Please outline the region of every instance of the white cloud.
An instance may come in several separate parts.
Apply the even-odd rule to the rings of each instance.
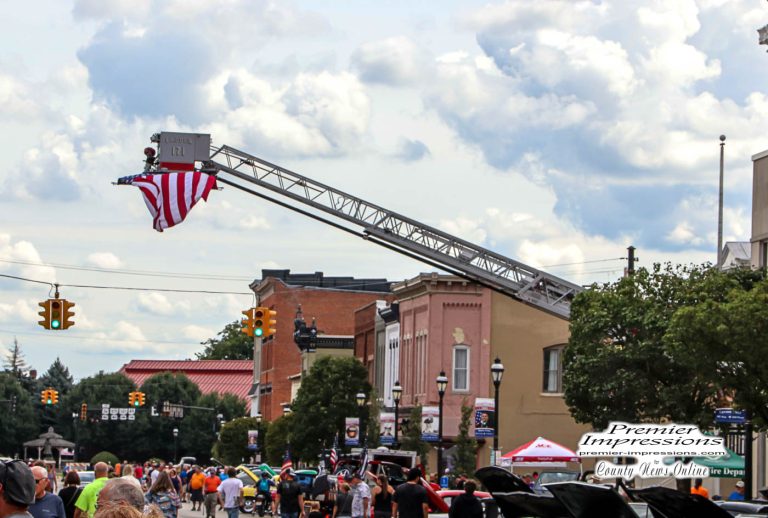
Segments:
[[[172,303],[164,294],[156,292],[142,293],[138,295],[138,310],[149,313],[164,316],[169,316],[188,311],[191,306],[190,301],[183,301]]]
[[[0,271],[4,270],[17,276],[39,281],[56,283],[56,272],[54,268],[46,266],[39,266],[19,264],[13,264],[17,261],[21,263],[43,263],[40,255],[36,248],[31,242],[23,240],[13,242],[11,235],[0,233],[0,259],[11,262],[9,263],[0,263]]]
[[[189,325],[182,328],[182,336],[195,342],[200,343],[210,338],[215,337],[220,330],[216,330],[201,326],[193,325]]]
[[[122,261],[114,254],[110,252],[95,252],[88,255],[87,260],[89,263],[100,268],[109,269],[114,269],[121,268],[123,265]]]
[[[364,44],[352,54],[351,60],[353,68],[357,70],[360,76],[365,82],[399,86],[411,84],[430,75],[433,67],[426,52],[418,48],[414,42],[405,36],[398,36],[379,41],[369,42]]]

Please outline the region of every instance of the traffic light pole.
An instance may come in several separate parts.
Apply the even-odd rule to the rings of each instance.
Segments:
[[[252,389],[254,392],[251,396],[251,401],[250,416],[253,417],[260,413],[260,386],[261,358],[263,343],[263,338],[259,337],[254,337],[253,356],[253,376]]]

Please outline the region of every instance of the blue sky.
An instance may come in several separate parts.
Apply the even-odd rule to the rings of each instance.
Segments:
[[[636,245],[641,266],[661,261],[700,263],[715,260],[719,134],[726,134],[725,240],[749,240],[752,155],[767,148],[766,50],[758,45],[756,29],[768,23],[767,6],[747,0],[427,2],[340,2],[52,0],[7,6],[0,61],[0,129],[7,172],[0,176],[0,273],[65,285],[61,295],[77,302],[77,326],[64,333],[50,333],[37,326],[37,302],[48,297],[46,285],[0,279],[0,347],[8,348],[16,336],[31,364],[44,371],[58,354],[78,377],[116,368],[132,358],[187,358],[251,304],[247,286],[265,268],[401,280],[431,269],[230,188],[215,192],[178,227],[156,234],[137,189],[110,185],[117,177],[138,172],[150,134],[162,130],[210,132],[215,144],[228,144],[580,284],[610,281],[621,275],[626,246]],[[182,294],[74,288],[71,284],[222,291],[244,294]],[[136,272],[195,274],[193,278],[140,275]]]

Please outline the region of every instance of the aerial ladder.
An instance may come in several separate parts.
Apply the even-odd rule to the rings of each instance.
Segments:
[[[479,284],[562,318],[569,319],[571,301],[582,287],[472,243],[309,178],[227,145],[212,146],[209,134],[163,132],[152,136],[151,141],[158,144],[158,153],[151,148],[145,149],[146,161],[145,171],[161,173],[165,171],[194,168],[205,173],[216,175],[218,181],[328,224],[366,240]],[[280,194],[280,200],[266,193]],[[315,210],[304,210],[298,204]],[[334,217],[329,219],[319,212]]]

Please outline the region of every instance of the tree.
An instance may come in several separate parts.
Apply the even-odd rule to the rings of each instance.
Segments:
[[[292,405],[294,425],[291,429],[291,442],[293,450],[297,457],[312,462],[319,456],[323,449],[330,447],[336,434],[343,438],[345,417],[359,416],[360,412],[355,397],[358,392],[365,393],[370,401],[371,387],[367,380],[367,369],[354,357],[334,357],[326,356],[318,358],[302,381],[300,388]],[[373,432],[378,435],[377,430]]]
[[[428,472],[428,453],[430,449],[430,444],[422,440],[421,422],[422,418],[422,405],[416,405],[411,410],[408,418],[402,422],[402,436],[400,440],[402,450],[415,451],[419,457],[420,461],[424,468],[425,474]]]
[[[571,336],[564,355],[563,384],[566,402],[576,422],[589,423],[596,429],[602,429],[612,420],[635,422],[655,422],[666,420],[709,426],[712,420],[712,380],[697,375],[696,369],[687,356],[682,356],[664,339],[671,321],[679,310],[709,301],[722,302],[729,291],[749,289],[764,276],[761,272],[742,270],[721,271],[707,266],[673,267],[668,264],[663,267],[657,264],[652,270],[640,269],[632,276],[601,286],[595,285],[575,297],[571,309]]]
[[[299,458],[297,451],[301,451],[299,440],[294,436],[294,432],[297,428],[296,421],[297,413],[294,412],[288,415],[284,415],[271,422],[266,433],[265,442],[265,448],[266,460],[273,466],[281,465],[288,450],[290,444],[291,459],[296,462]]]
[[[762,359],[768,355],[768,281],[763,280],[750,289],[734,288],[724,294],[724,300],[706,300],[694,306],[682,308],[672,317],[666,338],[667,344],[674,355],[689,364],[699,383],[708,387],[710,396],[706,402],[706,410],[711,417],[713,409],[725,402],[747,410],[754,417],[753,422],[758,429],[768,427],[768,367]]]
[[[371,388],[369,399],[369,404],[367,410],[367,418],[365,424],[366,437],[365,438],[365,443],[368,448],[376,448],[380,446],[380,403],[375,388]]]
[[[68,392],[72,387],[74,383],[74,379],[71,375],[68,369],[61,361],[58,356],[51,365],[45,374],[40,379],[42,386],[48,387],[52,387],[60,392],[62,395]]]
[[[252,359],[253,355],[254,339],[241,331],[242,327],[240,320],[227,324],[223,330],[217,334],[217,338],[212,338],[200,343],[206,347],[202,353],[196,353],[197,358],[201,360],[235,360]]]
[[[470,429],[474,410],[472,406],[468,406],[465,399],[461,407],[461,418],[459,426],[459,431],[455,443],[454,468],[453,475],[458,476],[462,474],[473,474],[476,468],[476,458],[477,442],[470,434]]]
[[[221,429],[220,438],[215,447],[214,452],[217,458],[226,464],[231,465],[236,465],[243,462],[253,454],[247,449],[248,441],[248,431],[258,429],[258,424],[256,418],[246,417],[242,417],[227,422]],[[262,431],[266,428],[262,423]]]
[[[4,416],[0,421],[0,455],[12,457],[16,454],[23,455],[21,443],[37,438],[38,433],[39,413],[35,411],[35,403],[30,395],[23,387],[14,374],[11,371],[0,373],[0,411]]]
[[[219,428],[219,414],[227,423],[233,419],[242,417],[245,413],[245,401],[232,394],[224,394],[220,396],[217,392],[201,395],[193,405],[201,408],[188,410],[179,426],[179,448],[184,455],[193,456],[201,463],[206,463],[212,453],[212,446],[216,441]],[[209,407],[214,410],[202,410]]]
[[[14,336],[14,344],[11,350],[7,353],[4,366],[6,371],[10,373],[17,378],[21,378],[23,374],[28,368],[23,354],[16,338]]]

